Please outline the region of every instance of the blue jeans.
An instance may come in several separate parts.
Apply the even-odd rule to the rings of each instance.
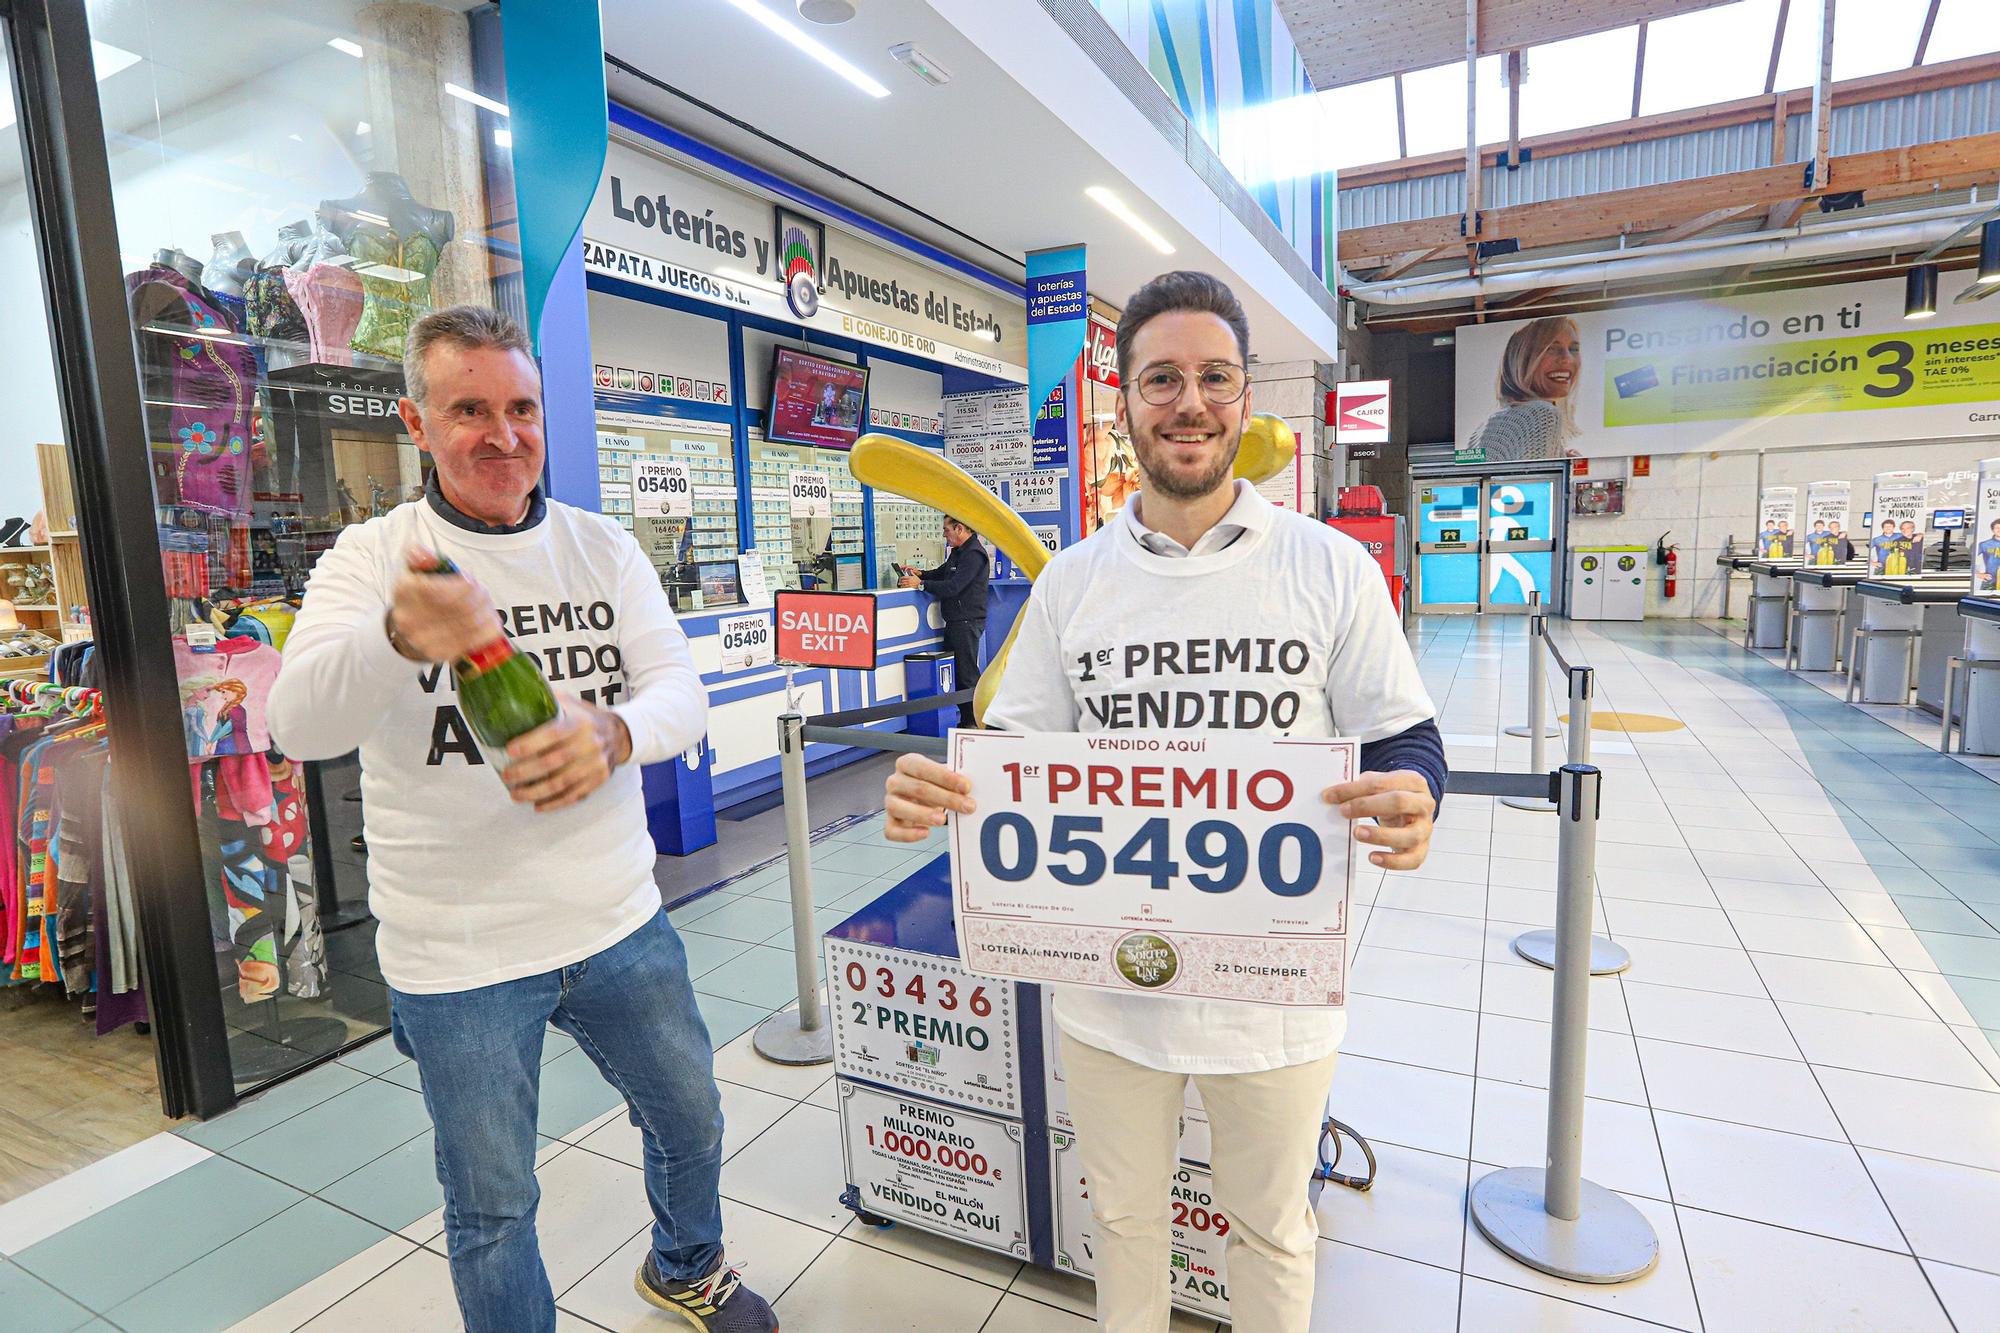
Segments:
[[[668,1278],[705,1277],[722,1255],[722,1228],[718,1193],[723,1123],[708,1031],[695,1003],[683,945],[662,911],[642,928],[606,950],[560,970],[463,992],[415,995],[392,990],[392,1037],[397,1048],[415,1060],[433,1124],[452,1276],[463,1319],[470,1333],[553,1333],[555,1302],[534,1232],[540,1190],[534,1172],[541,1053],[548,1024],[570,1034],[627,1103],[631,1122],[643,1132],[645,1186],[655,1219],[652,1237],[657,1268]]]

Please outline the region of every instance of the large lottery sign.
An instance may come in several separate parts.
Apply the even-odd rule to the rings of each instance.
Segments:
[[[1230,734],[1124,732],[1048,734],[956,731],[952,738],[953,766],[970,778],[978,810],[953,819],[951,848],[955,917],[964,965],[974,973],[1111,989],[1301,1007],[1343,1004],[1352,869],[1351,827],[1320,795],[1356,772],[1357,746],[1351,741]]]
[[[1012,1116],[1020,1115],[1019,1048],[1015,1033],[1013,985],[969,976],[950,959],[830,938],[824,944],[834,1021],[835,1072]]]
[[[1174,1304],[1218,1318],[1229,1317],[1225,1252],[1230,1223],[1213,1199],[1212,1178],[1206,1170],[1183,1163],[1176,1168],[1169,1192],[1171,1246],[1167,1276]],[[1094,1225],[1089,1202],[1089,1183],[1081,1168],[1075,1134],[1051,1130],[1051,1160],[1056,1206],[1055,1268],[1094,1276]]]
[[[869,1212],[900,1219],[975,1244],[1024,1258],[1028,1257],[1024,1155],[1021,1124],[877,1090],[838,1079],[846,1173],[861,1206]]]

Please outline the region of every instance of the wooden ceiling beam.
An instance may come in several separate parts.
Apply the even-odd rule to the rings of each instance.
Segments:
[[[1773,167],[1486,210],[1481,240],[1518,239],[1524,248],[1567,243],[1668,229],[1716,209],[1764,207],[1828,193],[1824,186],[1802,191],[1801,168],[1795,163]],[[1841,191],[1975,180],[2000,170],[2000,132],[1832,158],[1831,169]],[[1413,250],[1462,243],[1459,215],[1453,214],[1341,231],[1338,239],[1342,264]]]
[[[1389,281],[1401,276],[1422,264],[1455,252],[1461,248],[1457,243],[1423,249],[1413,250],[1393,257],[1386,267],[1370,279],[1376,281]]]
[[[1793,106],[1810,97],[1810,86],[1582,129],[1528,137],[1519,145],[1538,157],[1641,142],[1773,118],[1778,98],[1787,98]],[[1939,89],[2000,79],[2000,52],[1910,70],[1902,69],[1832,85],[1830,103],[1836,107],[1886,100],[1918,89]],[[1459,148],[1394,161],[1346,168],[1338,174],[1341,189],[1433,176],[1461,168],[1466,155]],[[1497,165],[1509,146],[1504,141],[1481,146],[1482,163],[1487,166]]]
[[[1671,243],[1689,239],[1716,226],[1763,211],[1763,206],[1753,204],[1748,206],[1732,206],[1708,211],[1646,239],[1643,244],[1650,245]]]

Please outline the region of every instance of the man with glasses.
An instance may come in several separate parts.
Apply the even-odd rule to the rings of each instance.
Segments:
[[[1322,794],[1350,821],[1374,866],[1405,871],[1423,864],[1446,775],[1442,745],[1411,653],[1371,558],[1360,544],[1309,518],[1276,509],[1231,473],[1250,408],[1248,318],[1228,287],[1207,274],[1178,271],[1148,282],[1126,306],[1116,342],[1122,386],[1116,423],[1132,440],[1141,470],[1140,492],[1112,522],[1056,556],[1036,581],[987,725],[1013,731],[1102,731],[1160,711],[1151,696],[1166,696],[1185,728],[1360,739],[1361,775]],[[1341,1009],[1302,1010],[1075,987],[1056,988],[1061,1060],[1093,1217],[1099,1325],[1113,1333],[1166,1333],[1171,1295],[1169,1192],[1186,1081],[1193,1077],[1211,1121],[1215,1197],[1229,1224],[1226,1259],[1233,1325],[1247,1333],[1305,1333],[1312,1321],[1318,1226],[1307,1196],[1345,1016]],[[917,842],[951,813],[974,809],[969,781],[941,764],[907,753],[887,783],[888,839]]]
[[[928,571],[906,571],[899,584],[901,588],[921,588],[938,601],[943,622],[942,636],[945,647],[953,655],[956,690],[973,689],[980,676],[979,647],[985,631],[991,558],[969,528],[951,516],[944,517],[943,534],[949,549],[945,562]],[[975,725],[971,703],[961,704],[959,726],[969,728]]]

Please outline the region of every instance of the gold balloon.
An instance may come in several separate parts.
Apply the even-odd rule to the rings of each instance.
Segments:
[[[1051,557],[1020,516],[1002,502],[992,491],[936,451],[882,434],[861,435],[852,448],[849,461],[852,474],[865,485],[906,498],[952,516],[1002,551],[1034,581]],[[1297,454],[1296,435],[1282,418],[1257,413],[1244,430],[1232,475],[1257,484],[1278,474]],[[975,688],[974,716],[981,724],[1005,674],[1006,664],[1021,623],[1019,616],[1002,646],[983,671]]]

